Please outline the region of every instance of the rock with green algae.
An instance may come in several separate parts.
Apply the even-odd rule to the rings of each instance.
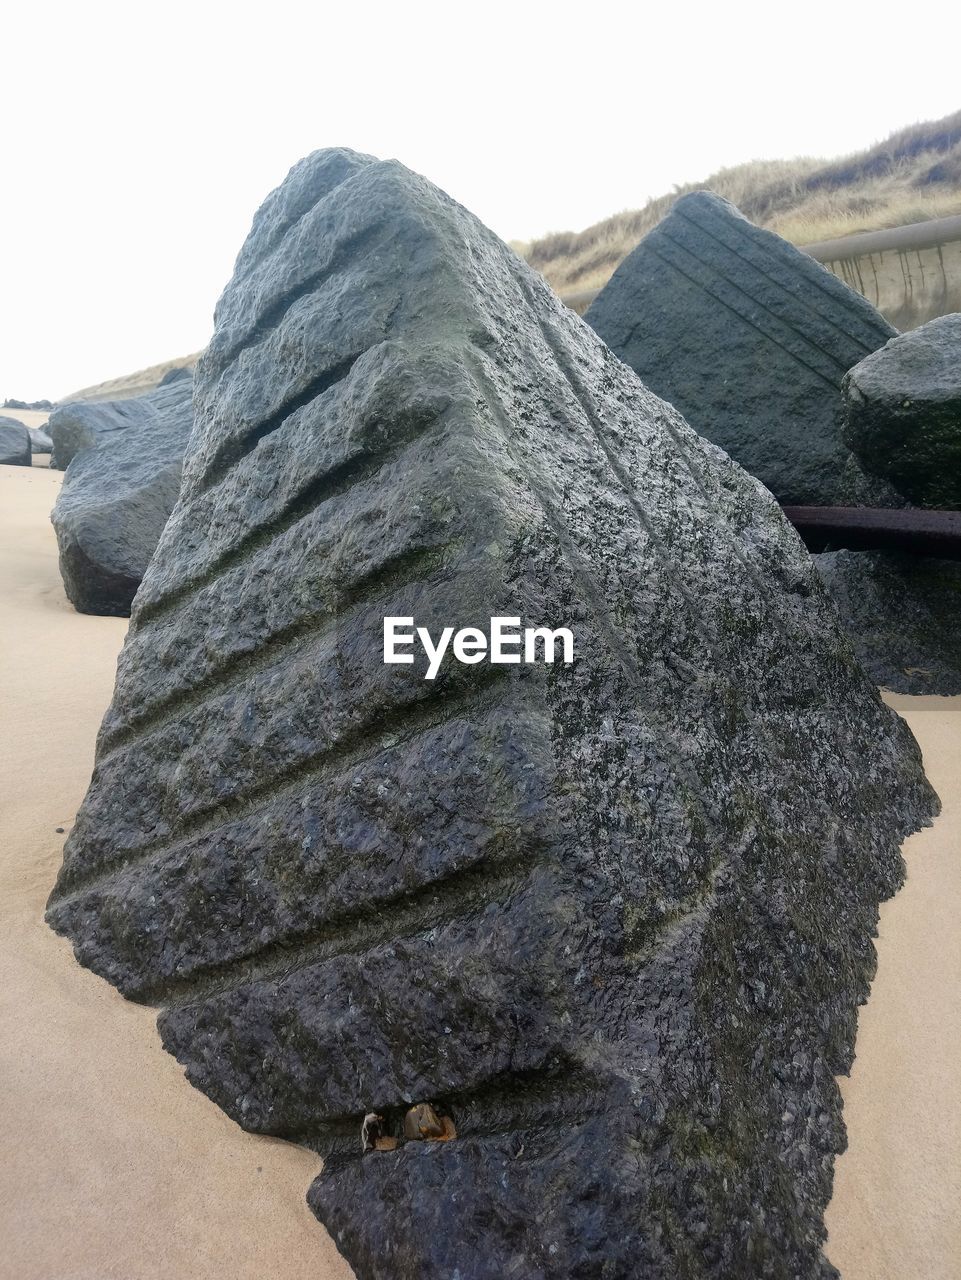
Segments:
[[[878,905],[902,880],[899,842],[936,810],[914,740],[853,659],[810,559],[768,492],[646,389],[501,241],[430,183],[396,163],[330,150],[303,160],[261,209],[216,313],[216,333],[196,372],[195,420],[181,494],[137,597],[89,791],[70,837],[47,917],[85,963],[134,999],[160,1004],[162,1039],[197,1085],[248,1130],[301,1142],[327,1157],[308,1199],[360,1277],[814,1277],[834,1274],[821,1251],[833,1156],[845,1143],[835,1076],[851,1066],[857,1009],[871,982]],[[574,632],[573,663],[495,666],[448,661],[430,682],[423,663],[384,665],[384,616],[414,617],[419,625],[487,628],[496,614]],[[404,1116],[419,1103],[434,1108],[448,1141],[405,1140]]]
[[[769,230],[755,226],[730,203],[706,190],[683,196],[622,263],[586,313],[585,319],[648,386],[676,406],[696,429],[725,450],[787,505],[904,505],[904,499],[885,481],[864,475],[842,439],[841,381],[846,371],[897,333],[871,304],[816,261]]]
[[[122,401],[66,404],[56,410],[50,420],[55,452],[50,463],[67,469],[51,517],[58,540],[60,570],[66,595],[77,610],[88,614],[128,616],[133,599],[179,493],[183,459],[192,424],[190,375],[186,380],[158,388],[148,394]]]
[[[961,695],[961,563],[899,552],[841,550],[817,555],[813,559],[838,609],[852,645],[866,671],[880,685],[899,693]]]
[[[898,336],[850,370],[842,382],[845,411],[844,438],[866,471],[897,487],[914,505],[929,508],[961,509],[961,313],[938,317],[917,329]]]

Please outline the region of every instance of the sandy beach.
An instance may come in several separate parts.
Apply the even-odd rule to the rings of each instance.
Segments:
[[[3,662],[0,831],[0,1094],[4,1101],[0,1182],[0,1273],[4,1280],[267,1280],[346,1280],[352,1273],[305,1204],[306,1189],[320,1167],[317,1158],[294,1145],[248,1136],[184,1080],[180,1067],[160,1047],[154,1011],[125,1002],[109,985],[75,964],[70,947],[42,923],[44,903],[60,862],[62,843],[89,781],[96,733],[111,692],[125,621],[77,614],[62,595],[55,539],[48,517],[63,473],[5,466],[0,469],[0,607]]]
[[[0,416],[11,418],[22,423],[26,426],[32,428],[44,428],[49,418],[49,412],[38,410],[6,409],[0,408]]]
[[[961,1275],[961,698],[885,694],[885,700],[907,720],[922,748],[927,774],[942,800],[942,813],[933,826],[910,837],[903,846],[908,878],[900,893],[881,906],[878,945],[879,964],[869,1003],[860,1011],[856,1061],[850,1078],[841,1080],[849,1147],[836,1163],[834,1197],[827,1213],[828,1255],[845,1280],[957,1280]]]
[[[344,1280],[352,1274],[303,1200],[319,1165],[316,1157],[292,1145],[248,1136],[184,1080],[178,1064],[161,1050],[152,1011],[126,1002],[104,982],[75,964],[69,945],[46,929],[41,914],[60,861],[61,847],[90,776],[96,732],[110,696],[124,621],[76,614],[63,595],[49,513],[63,475],[39,467],[0,467],[0,601],[3,654],[0,835],[0,953],[2,957],[0,1087],[6,1105],[0,1171],[0,1276],[14,1280],[266,1279]],[[877,980],[861,1018],[854,1073],[842,1083],[850,1148],[837,1164],[828,1253],[846,1280],[958,1280],[961,1270],[961,1019],[958,1001],[961,978],[961,699],[891,697],[890,702],[912,724],[945,810],[934,826],[906,842],[907,887],[882,909]]]

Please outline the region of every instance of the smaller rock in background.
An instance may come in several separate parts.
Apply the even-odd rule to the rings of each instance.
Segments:
[[[897,693],[961,695],[961,562],[894,552],[842,550],[814,555],[814,561],[840,613],[855,652],[876,683]]]
[[[3,415],[0,419],[0,465],[31,465],[31,442],[28,429],[23,423]]]
[[[193,366],[180,366],[171,369],[166,372],[157,384],[158,389],[180,381],[187,380],[192,382],[193,374]]]
[[[48,419],[46,430],[52,441],[51,468],[66,470],[76,454],[106,440],[111,435],[137,425],[143,415],[140,396],[123,400],[99,402],[69,402],[57,407]]]
[[[66,457],[70,460],[52,516],[60,551],[60,568],[67,596],[79,612],[127,617],[135,594],[178,495],[184,454],[192,425],[192,378],[188,376],[147,394],[125,401],[68,405],[51,416],[55,467]]]
[[[41,454],[51,454],[53,445],[52,440],[48,433],[41,428],[28,428],[32,454],[36,455]]]
[[[629,365],[649,388],[678,408],[692,426],[763,482],[784,505],[905,505],[889,486],[866,480],[842,439],[841,380],[847,371],[897,333],[866,299],[851,289],[819,263],[772,232],[752,224],[733,205],[708,191],[686,194],[619,266],[584,317],[620,359]]]
[[[7,409],[43,412],[49,412],[53,410],[55,406],[50,400],[45,399],[32,402],[26,402],[21,400],[8,398],[3,403],[2,408]]]
[[[961,508],[961,313],[934,319],[924,326],[896,337],[852,368],[841,382],[845,408],[844,439],[868,471],[894,484],[912,503],[925,508]]]

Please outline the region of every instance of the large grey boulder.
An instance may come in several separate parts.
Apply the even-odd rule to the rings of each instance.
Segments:
[[[894,485],[917,507],[961,509],[961,313],[937,318],[915,330],[896,337],[850,370],[842,382],[845,410],[844,438],[866,469]]]
[[[150,392],[118,400],[93,402],[74,401],[58,406],[50,416],[46,429],[53,442],[51,467],[65,471],[79,451],[99,446],[107,446],[133,432],[135,436],[145,429],[149,431],[160,413],[164,413],[169,402],[181,407],[184,389],[171,399],[167,390],[158,398],[159,387]]]
[[[685,195],[622,263],[584,316],[614,352],[653,390],[676,406],[691,424],[762,481],[783,503],[805,505],[903,505],[902,499],[882,481],[867,482],[841,439],[841,379],[854,364],[889,340],[896,332],[867,301],[818,263],[776,235],[753,225],[730,203],[707,191]]]
[[[647,390],[503,243],[443,193],[396,162],[329,150],[303,160],[260,210],[217,311],[215,335],[196,372],[196,416],[180,497],[138,593],[90,788],[69,840],[47,917],[88,965],[134,999],[162,1005],[161,1036],[193,1082],[248,1130],[301,1142],[328,1157],[308,1198],[361,1278],[832,1276],[821,1251],[833,1156],[845,1143],[835,1076],[851,1067],[857,1008],[869,992],[878,904],[901,883],[900,841],[936,810],[914,740],[855,663],[809,557],[768,493]],[[384,617],[411,617],[437,640],[441,627],[489,629],[495,615],[573,632],[575,661],[510,665],[445,661],[432,681],[419,645],[412,665],[384,664]]]
[[[99,414],[100,404],[76,401],[58,406],[49,417],[46,430],[52,441],[52,447],[50,463],[51,468],[65,471],[75,454],[84,449],[92,448],[97,443],[98,433],[107,435],[113,430],[124,430],[130,423],[130,401],[102,402],[108,405],[111,411],[108,415]]]
[[[31,465],[31,451],[29,431],[23,423],[5,416],[0,416],[0,465]]]
[[[55,447],[60,461],[69,451],[71,459],[51,517],[58,539],[61,575],[68,598],[80,612],[125,617],[178,495],[184,454],[192,425],[191,383],[180,381],[133,400],[69,406],[70,415],[53,415]]]
[[[48,433],[41,428],[28,428],[32,454],[37,455],[52,453],[52,440]]]
[[[915,695],[929,693],[947,695],[961,694],[961,562],[890,552],[862,552],[845,550],[815,555],[814,560],[848,632],[852,644],[866,670],[878,684],[897,692]]]

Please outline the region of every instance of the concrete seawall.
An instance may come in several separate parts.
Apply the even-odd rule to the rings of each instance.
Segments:
[[[804,250],[875,305],[893,325],[902,330],[912,329],[940,315],[961,311],[961,216],[941,219],[804,246]]]

